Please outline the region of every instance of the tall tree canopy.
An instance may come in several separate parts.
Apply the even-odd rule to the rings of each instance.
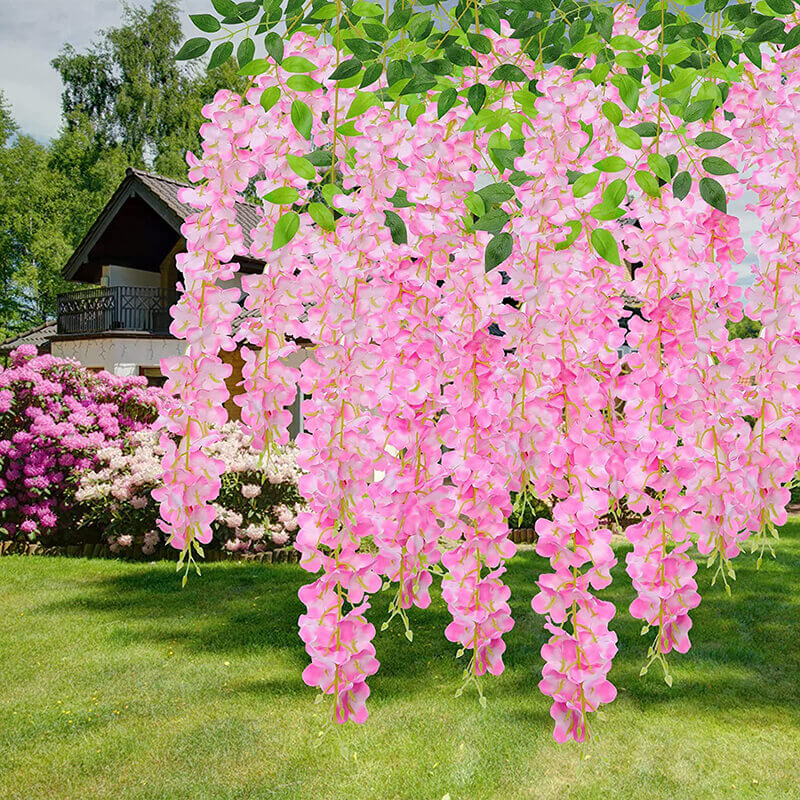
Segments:
[[[174,0],[156,0],[151,9],[125,4],[123,26],[107,30],[86,52],[78,52],[68,44],[52,63],[60,74],[64,85],[62,103],[67,132],[88,120],[104,148],[120,147],[128,163],[139,168],[149,167],[162,174],[184,179],[186,171],[185,152],[197,146],[202,107],[219,88],[230,88],[242,82],[230,62],[208,73],[197,66],[178,63],[173,58],[183,37],[178,6]]]

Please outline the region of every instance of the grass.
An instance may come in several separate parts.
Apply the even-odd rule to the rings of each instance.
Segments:
[[[784,527],[776,562],[768,558],[756,573],[754,556],[740,556],[732,599],[700,566],[701,606],[693,612],[692,651],[670,660],[675,683],[670,690],[655,667],[642,679],[638,675],[649,641],[625,612],[633,593],[623,573],[623,551],[614,586],[603,595],[617,603],[620,649],[611,676],[620,694],[596,725],[600,737],[581,760],[579,747],[554,744],[548,702],[537,690],[545,631],[528,604],[542,561],[527,547],[511,561],[508,574],[516,626],[508,636],[507,672],[485,684],[489,705],[482,710],[473,694],[456,699],[461,664],[443,635],[448,613],[439,599],[426,611],[413,611],[414,643],[409,645],[397,626],[375,637],[382,670],[371,679],[370,721],[319,738],[324,711],[299,676],[307,661],[295,624],[301,608],[296,592],[308,575],[295,565],[210,564],[182,590],[173,566],[96,560],[7,557],[0,560],[0,797],[20,799],[243,800],[274,798],[439,800],[448,792],[452,800],[539,798],[799,798],[800,787],[800,518]],[[388,596],[381,593],[373,605],[376,628],[385,617]]]

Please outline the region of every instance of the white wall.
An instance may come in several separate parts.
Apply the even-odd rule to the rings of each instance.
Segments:
[[[102,284],[112,287],[118,286],[139,287],[160,288],[161,284],[161,276],[159,272],[153,272],[114,265],[103,266],[102,275],[104,279]]]
[[[187,343],[179,340],[144,337],[105,337],[88,339],[52,341],[51,352],[53,356],[77,359],[84,367],[101,368],[118,375],[139,375],[139,367],[159,367],[161,358],[184,354]]]

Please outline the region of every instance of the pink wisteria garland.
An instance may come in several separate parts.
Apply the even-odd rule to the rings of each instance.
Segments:
[[[460,104],[439,118],[433,103],[411,123],[378,103],[356,114],[361,94],[326,81],[338,55],[302,33],[288,39],[284,56],[307,57],[322,89],[298,93],[286,86],[291,73],[278,66],[243,97],[222,91],[204,110],[203,153],[189,158],[194,187],[180,197],[198,210],[183,227],[188,253],[178,258],[186,289],[174,312],[173,334],[187,340],[187,355],[164,361],[168,389],[182,402],[163,419],[165,448],[161,527],[188,557],[209,539],[222,465],[206,454],[224,421],[229,369],[218,353],[236,346],[230,327],[240,310],[238,290],[224,287],[237,269],[233,256],[247,254],[234,209],[251,181],[265,202],[249,253],[267,262],[262,275],[242,277],[246,308],[259,313],[243,324],[244,392],[236,398],[257,450],[284,442],[296,385],[309,395],[300,447],[301,489],[308,502],[296,543],[304,569],[319,575],[301,591],[300,633],[311,660],[302,677],[333,700],[332,720],[366,720],[367,678],[378,670],[369,598],[387,582],[398,586],[390,611],[407,622],[406,609],[428,606],[433,575],[442,574],[442,595],[453,618],[445,633],[468,658],[464,678],[481,689],[480,676],[503,672],[504,634],[513,626],[502,572],[514,548],[507,535],[511,491],[529,491],[553,503],[553,520],[537,522],[537,552],[551,560],[552,572],[540,576],[532,607],[548,619],[541,690],[551,698],[557,740],[586,739],[590,714],[617,693],[607,676],[616,650],[612,604],[600,598],[615,562],[607,519],[624,505],[644,517],[624,531],[634,547],[626,562],[637,596],[629,611],[656,631],[647,662],[660,661],[670,683],[665,654],[689,649],[690,610],[699,604],[691,546],[716,561],[724,581],[734,575],[730,563],[749,537],[781,525],[800,450],[798,415],[800,288],[797,248],[800,190],[797,162],[798,56],[779,54],[763,73],[746,66],[744,83],[731,88],[724,107],[736,116],[688,124],[689,137],[711,127],[731,139],[716,152],[755,171],[721,178],[730,198],[749,185],[758,192],[760,266],[745,299],[747,313],[765,323],[759,339],[729,341],[725,323],[742,315],[734,265],[745,255],[736,218],[710,208],[693,193],[680,201],[665,187],[656,199],[629,185],[629,220],[596,221],[585,215],[614,187],[607,171],[581,199],[574,198],[567,171],[586,173],[611,154],[635,164],[643,153],[621,145],[602,104],[621,101],[616,87],[575,80],[558,67],[541,74],[519,54],[519,42],[488,33],[494,47],[464,79],[492,86],[493,68],[511,58],[539,82],[534,112],[520,108],[509,93],[487,105],[500,122],[494,131],[470,130],[471,110]],[[511,142],[525,140],[514,166],[531,177],[500,202],[512,216],[513,249],[500,268],[484,272],[484,253],[490,233],[465,229],[467,193],[504,182],[486,152]],[[662,123],[663,134],[644,143],[644,151],[699,160],[704,156],[654,96],[634,114],[635,122]],[[616,235],[635,271],[600,258],[583,235],[564,241],[577,214]],[[652,43],[626,7],[616,17],[615,31]],[[291,123],[298,98],[308,105],[314,118],[309,141]],[[305,155],[322,150],[334,155],[334,165],[316,170]],[[302,338],[313,342],[313,357],[289,366]]]

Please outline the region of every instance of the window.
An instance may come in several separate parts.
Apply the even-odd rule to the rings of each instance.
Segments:
[[[163,387],[166,381],[165,375],[163,376],[159,367],[139,367],[139,375],[146,377],[148,386]]]

